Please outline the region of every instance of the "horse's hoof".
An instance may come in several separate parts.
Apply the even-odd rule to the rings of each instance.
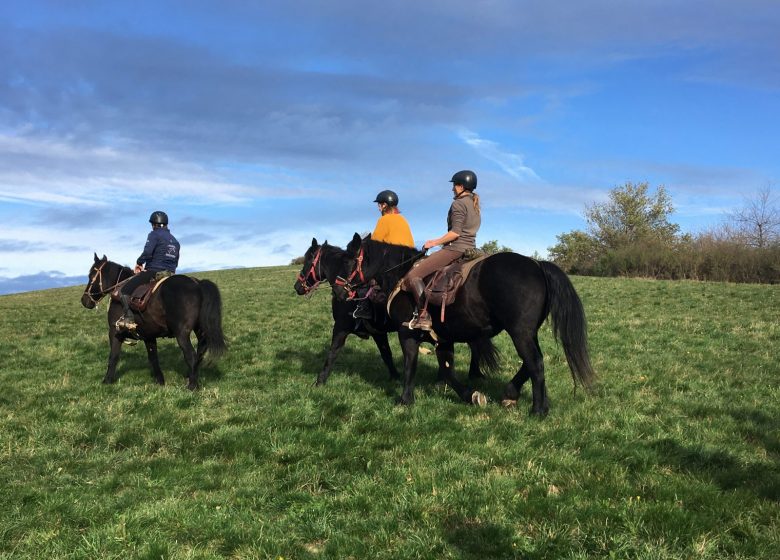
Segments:
[[[517,404],[517,400],[515,400],[506,398],[501,401],[501,405],[505,408],[511,408],[516,406]]]
[[[485,395],[475,390],[472,395],[471,400],[472,404],[482,407],[486,406],[487,402],[487,399]]]
[[[102,380],[102,384],[111,385],[109,384],[113,384],[117,381],[115,379],[105,378]]]

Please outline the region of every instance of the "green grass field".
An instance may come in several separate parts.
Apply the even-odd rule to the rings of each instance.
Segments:
[[[222,361],[203,370],[201,391],[192,394],[184,388],[184,363],[175,341],[161,340],[159,353],[168,384],[159,388],[151,378],[143,345],[124,348],[117,385],[101,385],[107,359],[105,303],[94,313],[78,303],[83,286],[0,297],[0,485],[4,502],[0,511],[0,558],[269,558],[300,559],[329,558],[576,558],[780,558],[780,286],[651,281],[574,277],[588,316],[592,361],[601,381],[593,397],[573,390],[570,372],[546,324],[542,331],[552,411],[544,421],[529,417],[530,399],[527,390],[516,408],[504,409],[496,402],[519,364],[504,334],[495,339],[502,352],[502,371],[478,385],[493,400],[484,408],[465,406],[435,384],[435,356],[421,355],[415,406],[406,408],[394,406],[401,385],[390,381],[373,343],[350,337],[326,388],[311,387],[330,341],[330,291],[324,287],[309,300],[295,296],[292,287],[297,267],[280,267],[203,273],[219,285],[224,299],[224,326],[231,348]],[[468,348],[458,348],[457,368],[463,378],[468,366]],[[398,366],[401,359],[396,338],[391,339]]]

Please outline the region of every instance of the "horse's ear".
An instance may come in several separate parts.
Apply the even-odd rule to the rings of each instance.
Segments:
[[[317,240],[313,236],[312,241],[312,247],[316,247],[318,244]]]
[[[362,242],[362,240],[359,234],[355,233],[353,237],[352,241],[350,241],[347,247],[347,252],[353,254],[357,253]]]
[[[107,258],[105,254],[104,254],[101,260],[106,261],[107,261]]]
[[[97,255],[95,251],[94,256],[94,260],[96,263],[100,260]]]

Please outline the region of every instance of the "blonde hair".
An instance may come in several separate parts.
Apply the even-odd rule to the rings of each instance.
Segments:
[[[479,195],[473,192],[473,191],[471,192],[473,199],[473,204],[476,211],[479,216],[480,213],[480,206]]]

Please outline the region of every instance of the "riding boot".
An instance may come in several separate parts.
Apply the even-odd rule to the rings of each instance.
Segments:
[[[410,329],[418,329],[426,331],[433,330],[432,322],[425,305],[425,284],[422,278],[415,277],[407,278],[406,283],[415,299],[416,305],[416,309],[412,318],[407,325]]]
[[[133,313],[130,309],[129,304],[130,295],[126,294],[121,294],[120,298],[123,306],[123,316],[118,319],[115,326],[119,329],[123,329],[132,332],[134,332],[137,327]]]

